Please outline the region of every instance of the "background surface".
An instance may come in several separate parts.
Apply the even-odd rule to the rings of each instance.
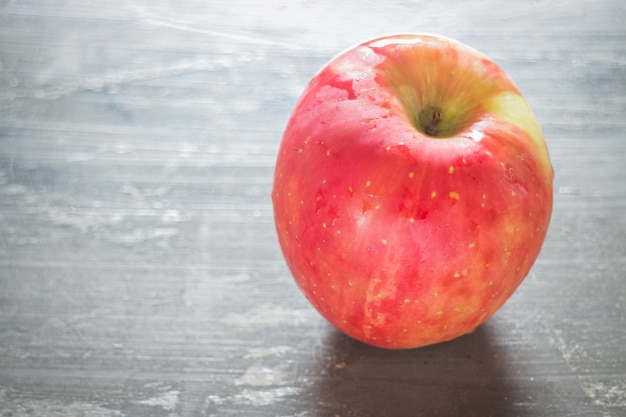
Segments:
[[[626,5],[620,1],[386,1],[192,1],[142,0],[101,2],[0,0],[0,415],[5,416],[457,416],[625,416],[626,402]],[[544,130],[556,173],[554,218],[541,256],[520,289],[494,317],[474,333],[448,343],[411,351],[389,352],[365,346],[336,332],[310,307],[292,281],[276,242],[270,198],[274,159],[288,115],[308,80],[330,57],[360,41],[391,32],[431,32],[458,39],[489,55],[511,75],[531,104]]]

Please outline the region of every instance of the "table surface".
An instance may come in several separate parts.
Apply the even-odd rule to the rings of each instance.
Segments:
[[[65,2],[0,0],[0,416],[482,416],[626,416],[626,8],[622,1],[447,2],[367,1],[153,1]],[[554,214],[544,248],[530,274],[506,305],[476,332],[447,343],[406,351],[387,351],[363,345],[338,333],[309,305],[292,280],[277,244],[270,198],[274,161],[286,119],[309,78],[332,56],[355,43],[382,34],[408,31],[437,33],[463,41],[488,54],[512,76],[532,106],[544,130],[556,174]]]

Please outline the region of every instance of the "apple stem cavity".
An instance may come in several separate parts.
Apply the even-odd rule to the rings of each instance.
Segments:
[[[434,137],[438,137],[438,127],[443,117],[443,115],[440,108],[430,106],[432,107],[427,107],[421,110],[418,116],[418,125],[422,128],[423,132],[430,136]]]

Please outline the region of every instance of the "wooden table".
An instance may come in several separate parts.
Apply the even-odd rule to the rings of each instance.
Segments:
[[[621,1],[504,2],[307,1],[78,1],[0,1],[0,416],[374,416],[625,416],[626,409],[626,9]],[[474,333],[451,342],[410,351],[386,351],[362,345],[338,333],[311,308],[291,279],[275,237],[270,196],[274,162],[282,130],[296,99],[311,76],[333,55],[363,39],[398,31],[426,31],[456,38],[488,54],[514,78],[542,123],[556,173],[554,214],[543,252],[522,286],[498,313]]]

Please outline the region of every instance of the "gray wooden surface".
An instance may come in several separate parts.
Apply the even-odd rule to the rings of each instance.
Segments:
[[[84,1],[0,0],[0,416],[372,416],[625,416],[626,402],[626,6],[620,0],[422,2],[322,1]],[[333,55],[361,40],[399,30],[434,32],[467,42],[496,60],[516,81],[534,109],[544,129],[556,173],[554,216],[543,252],[529,276],[503,309],[474,333],[448,343],[410,351],[383,351],[357,343],[336,332],[309,306],[292,281],[278,247],[273,224],[270,195],[275,154],[288,114],[309,78]]]

